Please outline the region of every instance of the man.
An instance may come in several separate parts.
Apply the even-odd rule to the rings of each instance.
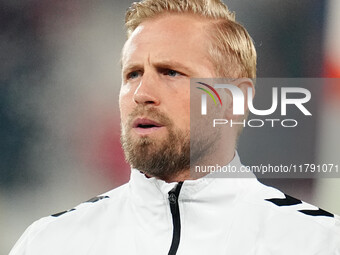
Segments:
[[[220,0],[146,0],[135,4],[125,14],[128,37],[122,52],[122,83],[119,101],[121,114],[122,142],[126,157],[132,168],[129,183],[84,203],[70,210],[41,219],[29,227],[12,250],[10,254],[158,254],[340,254],[340,223],[337,217],[261,184],[254,178],[211,178],[190,175],[190,154],[200,162],[207,162],[207,155],[214,155],[213,161],[239,168],[241,164],[235,149],[239,129],[235,127],[219,132],[212,142],[198,130],[190,130],[190,79],[197,77],[211,78],[218,77],[234,77],[234,84],[245,92],[249,87],[253,90],[254,86],[250,79],[255,78],[256,54],[252,40],[244,28],[234,20],[234,16]],[[225,90],[220,92],[224,105],[213,114],[231,119],[231,97]],[[195,145],[190,152],[190,141]]]

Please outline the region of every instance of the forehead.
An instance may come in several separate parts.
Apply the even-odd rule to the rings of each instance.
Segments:
[[[181,58],[181,59],[190,58],[204,58],[208,57],[207,48],[209,38],[206,32],[206,28],[209,23],[208,19],[203,19],[193,15],[187,14],[165,14],[144,21],[138,26],[124,45],[122,62],[125,62],[138,59],[140,57],[146,57],[142,54],[148,54],[152,57]]]

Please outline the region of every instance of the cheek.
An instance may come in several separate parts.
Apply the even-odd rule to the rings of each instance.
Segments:
[[[174,118],[174,120],[178,127],[182,129],[189,129],[190,127],[190,99],[189,92],[184,92],[179,94],[174,98],[176,98],[173,102],[174,107],[172,111]]]
[[[130,110],[129,109],[131,108],[130,103],[132,100],[130,96],[129,95],[129,90],[123,87],[122,87],[120,91],[119,98],[119,105],[121,118],[122,122],[124,122],[128,115]]]

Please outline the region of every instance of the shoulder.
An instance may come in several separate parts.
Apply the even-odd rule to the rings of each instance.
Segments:
[[[333,252],[336,248],[340,254],[340,217],[315,206],[283,193],[277,189],[264,185],[257,181],[248,187],[248,190],[239,202],[239,211],[243,216],[242,222],[250,231],[254,231],[260,237],[263,242],[270,243],[279,243],[282,245],[292,245],[302,250],[306,250],[311,249],[311,251],[329,249]],[[306,246],[306,239],[311,244]]]
[[[72,218],[73,217],[78,217],[80,218],[85,216],[85,219],[88,214],[94,213],[99,214],[109,207],[116,206],[120,206],[122,202],[126,201],[128,183],[114,189],[100,195],[94,197],[78,205],[71,209],[56,213],[42,219],[38,221],[45,222],[50,222],[59,221],[61,222],[68,217]]]
[[[71,209],[56,213],[38,220],[29,226],[14,246],[10,254],[21,254],[28,249],[33,249],[35,243],[41,247],[45,245],[41,244],[45,241],[56,240],[52,237],[58,237],[61,241],[63,237],[68,238],[75,233],[82,233],[86,234],[89,230],[83,231],[78,230],[84,230],[83,228],[92,224],[94,226],[99,225],[95,223],[98,220],[104,220],[113,212],[117,213],[120,211],[115,209],[122,206],[123,203],[127,201],[128,193],[127,191],[128,187],[128,183],[117,188],[88,200]],[[46,242],[45,246],[53,245]],[[114,217],[116,215],[110,215]]]
[[[263,210],[267,210],[274,214],[279,214],[281,217],[286,216],[290,216],[295,218],[299,220],[305,219],[309,223],[314,224],[312,223],[318,224],[326,228],[335,227],[339,227],[339,216],[317,207],[285,193],[275,188],[267,186],[258,181],[253,185],[252,192],[248,192],[247,195],[243,197],[243,202],[258,207]],[[339,231],[338,234],[340,234],[340,228],[334,228],[335,231]]]

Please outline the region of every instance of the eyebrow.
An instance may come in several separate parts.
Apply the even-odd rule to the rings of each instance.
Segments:
[[[165,69],[179,69],[185,72],[191,74],[195,72],[189,67],[188,66],[176,61],[160,61],[162,62],[157,62],[153,64],[156,68]]]
[[[151,65],[157,69],[174,69],[174,70],[186,72],[188,74],[193,74],[194,72],[191,68],[177,61],[165,60],[166,61],[155,62]],[[125,68],[122,64],[122,70],[124,74],[127,73],[132,70],[139,70],[144,69],[143,66],[143,65],[135,63],[129,63],[131,64],[127,64]]]
[[[132,70],[136,70],[136,69],[138,70],[143,69],[143,66],[139,64],[133,63],[127,65],[126,66],[125,68],[122,64],[122,68],[123,74],[125,74],[131,71]]]

